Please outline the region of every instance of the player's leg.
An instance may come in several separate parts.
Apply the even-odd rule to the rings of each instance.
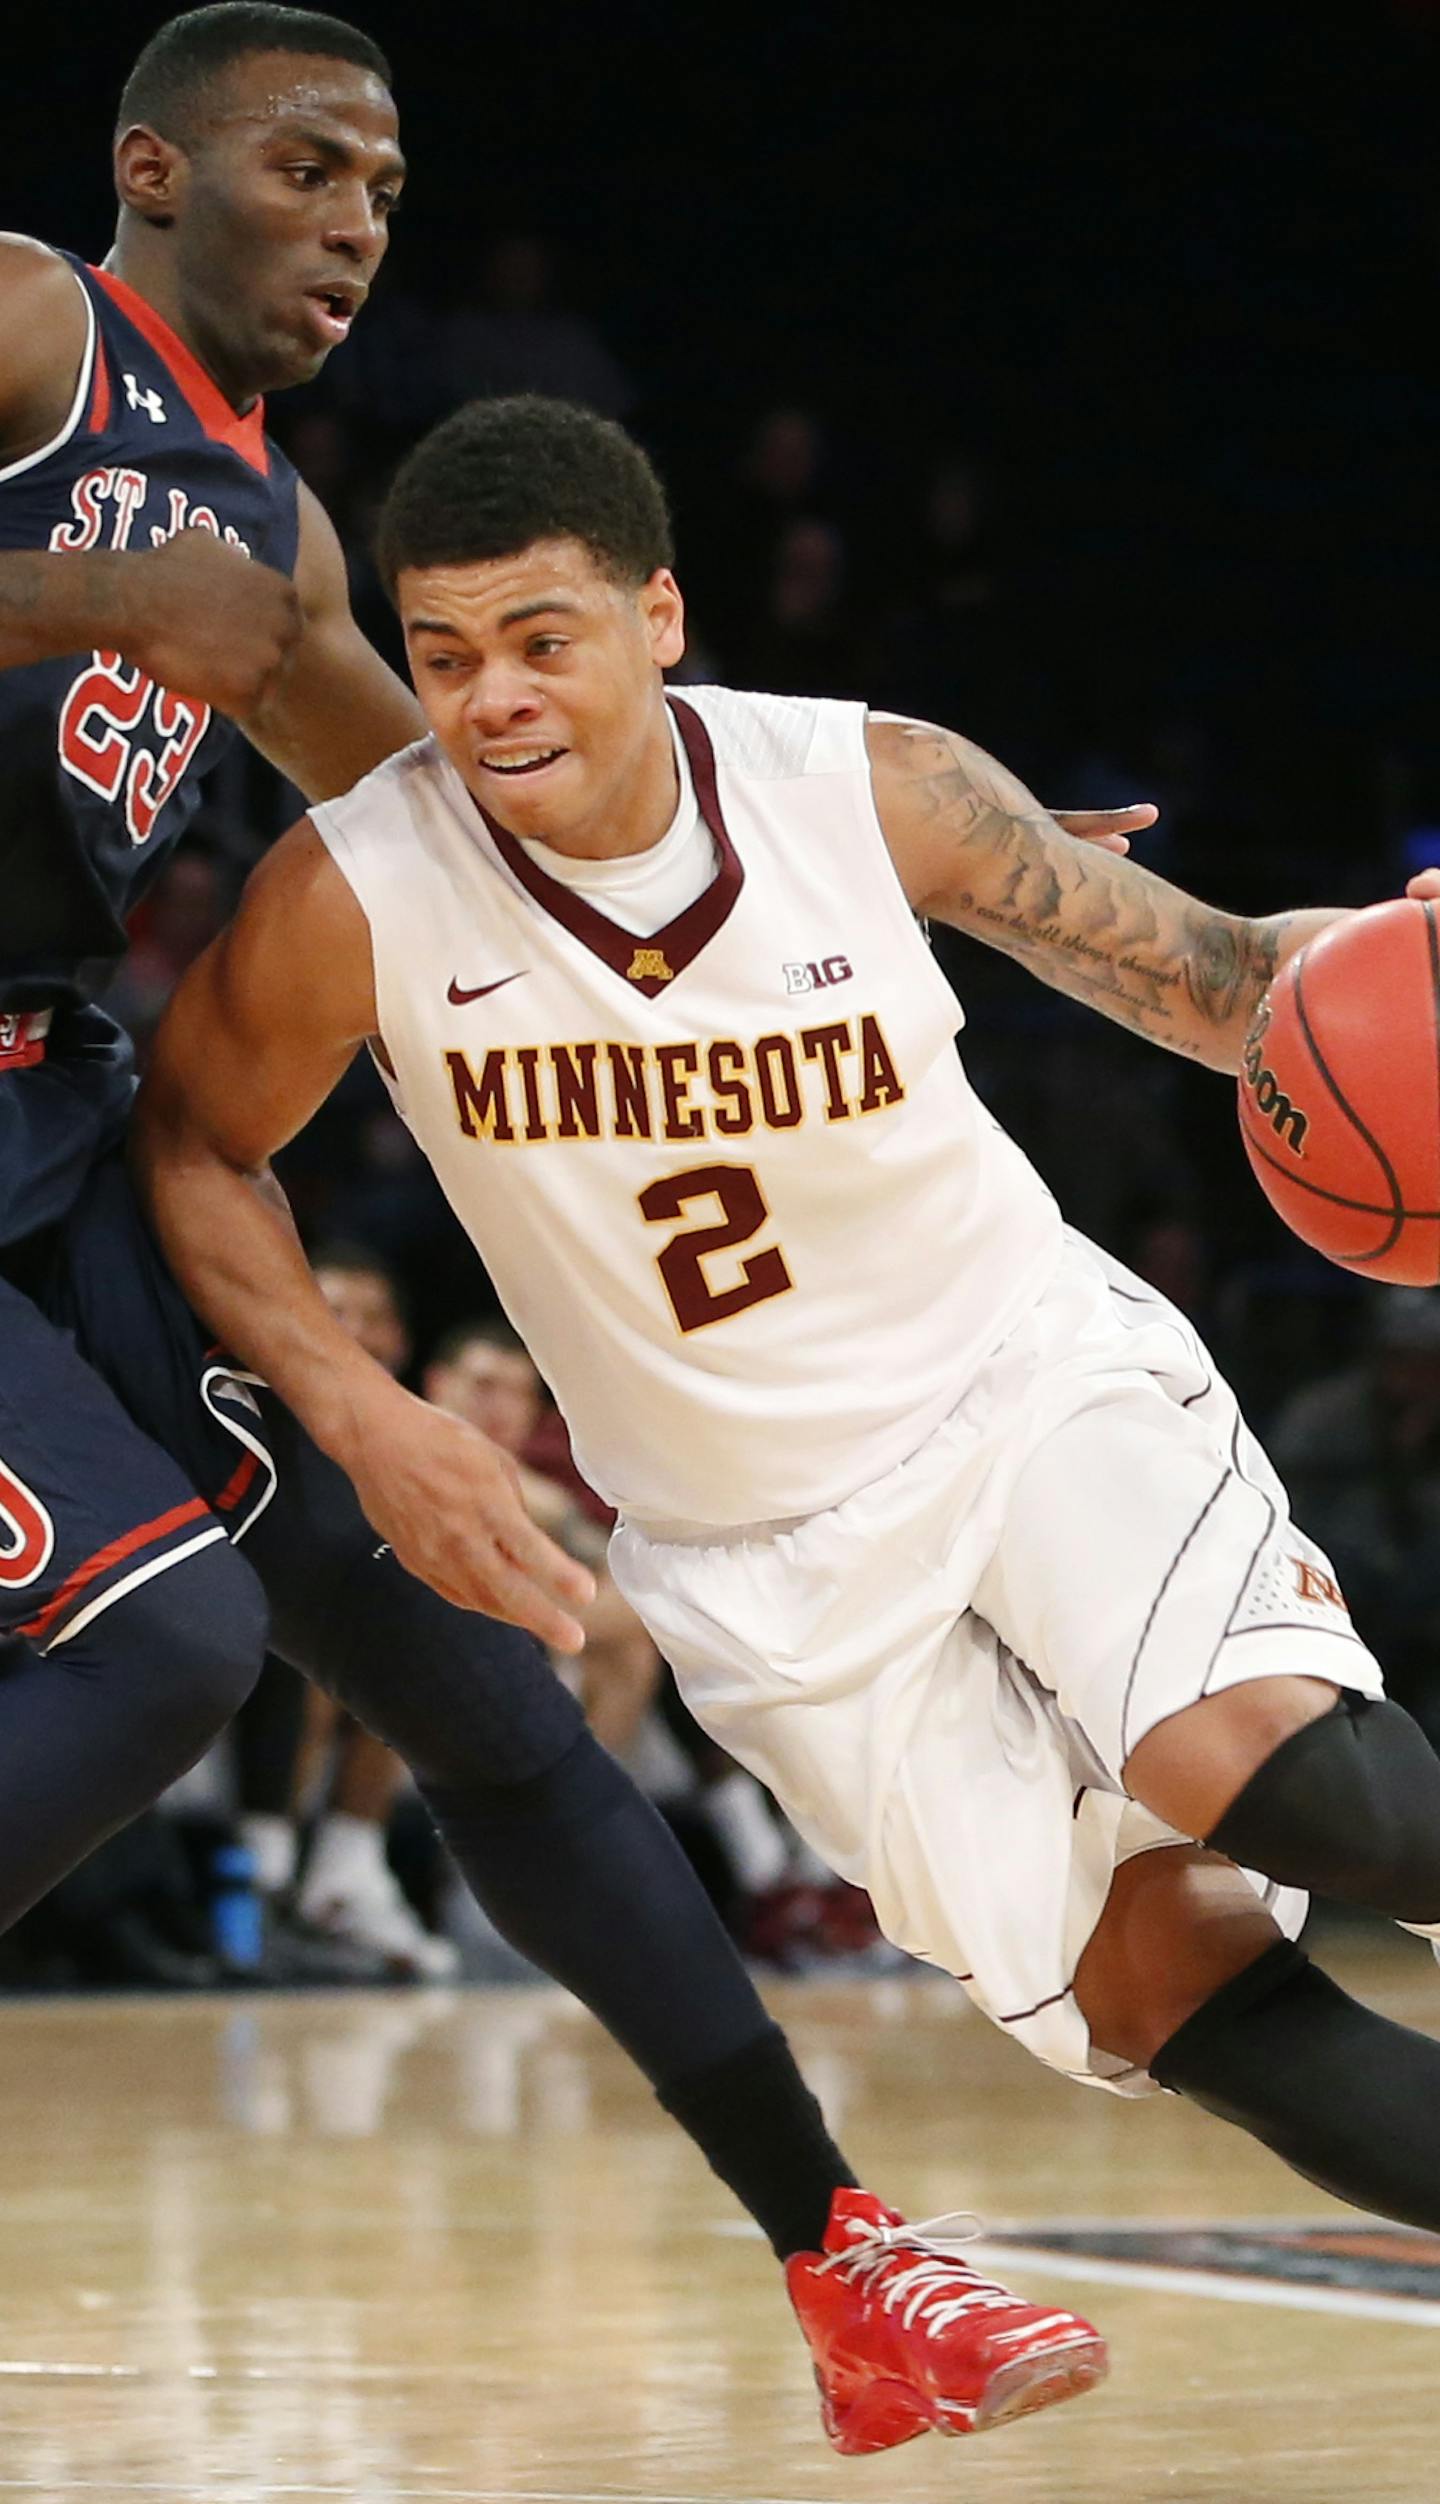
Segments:
[[[66,1226],[47,1297],[130,1411],[188,1470],[229,1512],[272,1606],[274,1650],[308,1675],[407,1762],[470,1888],[501,1935],[593,2009],[782,2252],[819,2243],[835,2189],[854,2182],[791,2058],[665,1823],[585,1729],[582,1714],[530,1637],[452,1607],[404,1572],[372,1532],[347,1481],[268,1395],[261,1406],[228,1379],[164,1265],[117,1157],[96,1167]]]
[[[452,1607],[404,1572],[370,1530],[346,1481],[275,1404],[267,1403],[282,1492],[245,1543],[272,1605],[275,1645],[405,1758],[471,1890],[503,1938],[592,2007],[783,2253],[819,2245],[835,2189],[854,2180],[690,1868],[660,1816],[586,1731],[580,1710],[530,1637]]]
[[[259,1671],[266,1615],[258,1583],[174,1463],[135,1428],[110,1393],[26,1297],[0,1281],[0,1785],[0,1927],[8,1925],[102,1840],[141,1811],[198,1758],[239,1706]]]
[[[827,2432],[843,2452],[882,2450],[931,2428],[955,2434],[985,2429],[1091,2388],[1105,2373],[1105,2345],[1085,2321],[1017,2299],[859,2190],[781,2033],[770,2021],[697,1879],[661,1818],[583,1725],[579,1709],[530,1638],[454,1609],[403,1573],[363,1520],[348,1485],[287,1420],[274,1431],[285,1501],[257,1525],[250,1548],[273,1605],[276,1643],[404,1755],[473,1893],[503,1936],[590,2006],[651,2080],[660,2099],[787,2260],[787,2285],[812,2352]]]
[[[1422,1927],[1440,1923],[1440,1761],[1417,1723],[1395,1702],[1336,1687],[1317,1677],[1279,1677],[1227,1689],[1180,1710],[1149,1731],[1125,1760],[1126,1789],[1172,1826],[1205,1838],[1230,1859],[1276,1879]]]
[[[1165,1823],[1282,1884],[1312,1889],[1422,1925],[1440,1922],[1440,1761],[1408,1714],[1384,1698],[1378,1665],[1355,1633],[1328,1561],[1290,1520],[1284,1490],[1193,1332],[1169,1306],[1084,1247],[1076,1247],[1048,1304],[1051,1341],[1037,1340],[1030,1380],[1015,1383],[1003,1521],[992,1554],[974,1585],[974,1604],[1085,1732],[1108,1776]]]
[[[1096,2046],[1256,2137],[1307,2179],[1356,2206],[1432,2231],[1440,2230],[1440,2153],[1433,2122],[1440,2094],[1440,2043],[1384,2019],[1348,1996],[1285,1937],[1235,1865],[1195,1846],[1140,1853],[1117,1869],[1106,1907],[1078,1963],[1075,1996]]]

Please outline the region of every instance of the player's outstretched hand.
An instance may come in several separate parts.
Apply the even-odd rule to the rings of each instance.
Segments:
[[[1407,882],[1405,893],[1408,898],[1424,901],[1440,901],[1440,868],[1432,867],[1420,871]]]
[[[1153,804],[1137,804],[1132,806],[1107,810],[1053,810],[1048,813],[1063,830],[1074,837],[1120,855],[1128,854],[1131,836],[1146,829],[1157,821],[1160,810]]]
[[[302,613],[294,584],[275,568],[255,562],[203,529],[187,528],[155,550],[135,553],[126,580],[126,619],[120,649],[159,685],[182,696],[198,699],[243,723],[282,673],[303,629]]]
[[[452,1603],[526,1628],[555,1649],[572,1654],[582,1649],[585,1632],[571,1611],[594,1599],[593,1577],[535,1526],[525,1509],[512,1459],[470,1425],[392,1386],[380,1414],[362,1420],[339,1458],[350,1476],[368,1518],[404,1566]]]

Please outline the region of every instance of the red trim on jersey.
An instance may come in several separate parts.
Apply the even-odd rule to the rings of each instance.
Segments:
[[[718,868],[712,884],[674,920],[643,938],[612,921],[589,901],[541,869],[522,844],[482,810],[485,824],[508,867],[541,907],[646,998],[654,998],[691,964],[728,919],[744,884],[744,869],[722,818],[713,745],[699,714],[680,698],[668,700],[689,761],[701,814],[717,846]],[[660,955],[669,972],[634,975],[630,969],[638,958]]]
[[[91,266],[91,274],[166,365],[209,438],[227,446],[261,475],[269,475],[269,453],[264,434],[264,402],[258,398],[244,415],[237,413],[197,358],[144,297],[108,270]]]
[[[95,334],[93,382],[89,407],[85,422],[85,432],[96,433],[103,431],[108,424],[112,401],[111,382],[103,334],[97,321]]]
[[[209,1509],[204,1500],[197,1497],[131,1530],[85,1561],[68,1578],[44,1609],[17,1629],[19,1634],[33,1640],[47,1631],[82,1591],[116,1564],[145,1546],[155,1543],[189,1522],[205,1515]]]
[[[215,1509],[220,1512],[231,1512],[246,1494],[259,1468],[259,1460],[255,1454],[247,1452],[240,1461],[227,1484],[215,1500]]]

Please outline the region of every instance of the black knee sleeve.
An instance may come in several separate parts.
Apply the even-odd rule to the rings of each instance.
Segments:
[[[1331,1712],[1283,1741],[1242,1790],[1208,1839],[1214,1849],[1282,1884],[1299,1887],[1403,1921],[1440,1923],[1440,1762],[1416,1722],[1396,1704],[1346,1692]]]
[[[1282,1941],[1214,1995],[1163,2046],[1150,2066],[1155,2080],[1260,2140],[1305,2178],[1354,2205],[1429,2231],[1440,2230],[1440,2146],[1433,2123],[1440,2091],[1440,2043],[1400,2027],[1354,2001],[1294,1947]]]

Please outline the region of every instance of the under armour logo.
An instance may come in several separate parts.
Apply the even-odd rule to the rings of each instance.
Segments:
[[[163,399],[155,389],[142,389],[135,375],[126,371],[122,377],[128,406],[135,411],[143,410],[153,424],[166,424],[168,415]]]

